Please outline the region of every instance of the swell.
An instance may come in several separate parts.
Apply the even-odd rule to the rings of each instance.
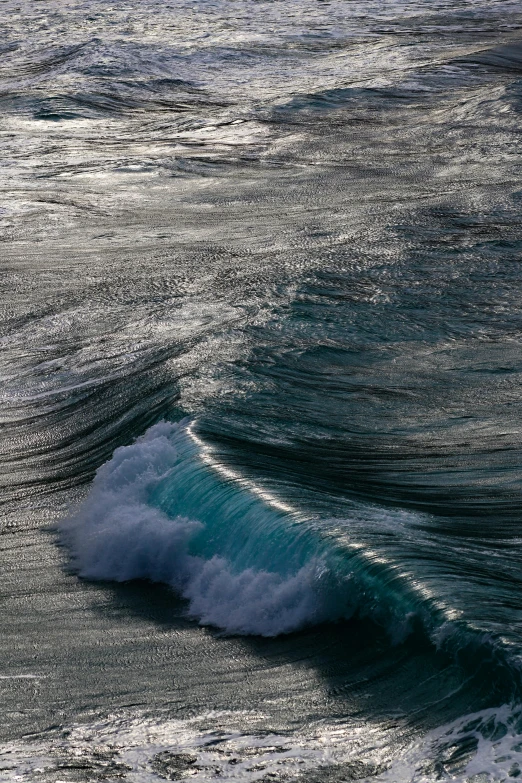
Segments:
[[[462,57],[456,59],[455,62],[467,63],[517,73],[522,72],[522,40],[513,40],[502,45],[470,53]]]
[[[219,462],[186,419],[176,424],[163,422],[155,425],[133,444],[116,450],[111,460],[99,469],[85,503],[62,526],[63,540],[70,549],[75,570],[86,579],[122,582],[144,579],[169,585],[188,602],[188,614],[204,625],[214,626],[228,634],[276,636],[317,624],[358,617],[368,619],[387,630],[391,645],[402,643],[410,634],[426,640],[441,654],[450,657],[469,674],[489,677],[492,689],[502,692],[505,699],[515,698],[519,690],[519,669],[498,637],[474,630],[427,588],[377,552],[346,536],[339,538],[333,535],[335,519],[328,528],[322,521],[304,515]]]

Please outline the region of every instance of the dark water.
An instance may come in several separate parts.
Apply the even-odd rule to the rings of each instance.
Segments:
[[[277,780],[328,781],[509,781],[522,775],[521,419],[522,240],[521,213],[522,10],[519,2],[362,2],[309,0],[69,2],[6,2],[0,4],[1,246],[2,527],[0,781],[43,781]]]

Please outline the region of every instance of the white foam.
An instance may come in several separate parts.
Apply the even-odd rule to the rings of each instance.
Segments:
[[[233,633],[273,636],[293,631],[316,619],[318,612],[318,599],[314,591],[315,565],[304,567],[293,576],[286,579],[274,573],[248,569],[236,575],[232,574],[223,558],[215,557],[208,561],[202,562],[199,569],[195,567],[182,593],[190,602],[190,613],[203,623],[217,626]]]
[[[458,783],[501,783],[517,779],[522,773],[522,736],[519,732],[522,720],[522,709],[507,704],[497,708],[486,709],[460,718],[452,723],[432,731],[412,743],[376,780],[382,783],[433,783],[437,780],[446,780]]]
[[[304,773],[354,762],[358,769],[378,766],[388,757],[389,731],[378,725],[320,724],[303,731],[279,733],[266,730],[266,716],[253,710],[240,712],[214,711],[187,719],[168,719],[158,722],[145,715],[115,715],[89,723],[72,724],[63,730],[48,733],[30,742],[15,742],[0,747],[0,782],[7,783],[16,780],[32,780],[41,774],[54,775],[66,765],[81,762],[82,768],[98,779],[124,778],[132,783],[158,783],[169,775],[168,764],[173,762],[173,778],[190,779],[198,783],[213,781],[242,781],[246,783],[270,779],[277,780],[295,779]],[[175,769],[176,760],[181,761],[180,773]],[[187,758],[188,762],[183,770],[183,761]]]
[[[0,675],[0,680],[38,680],[43,678],[42,675],[31,674],[26,674],[4,675]]]
[[[43,734],[29,741],[12,742],[0,747],[0,781],[32,780],[44,773],[55,774],[66,764],[81,761],[83,768],[102,779],[123,776],[134,783],[156,783],[169,773],[158,769],[158,763],[190,758],[180,777],[203,783],[214,780],[252,783],[257,780],[297,778],[304,773],[314,771],[314,779],[321,779],[321,768],[326,772],[325,779],[329,779],[329,770],[338,768],[338,779],[354,779],[379,783],[433,783],[443,780],[459,783],[507,783],[518,778],[522,767],[522,736],[517,732],[522,716],[521,708],[505,706],[468,715],[419,737],[407,747],[392,726],[369,722],[319,722],[296,732],[266,732],[266,715],[255,711],[241,712],[214,711],[186,719],[155,720],[143,714],[116,714],[91,722],[83,722]],[[459,764],[455,750],[475,739],[475,744]]]
[[[369,722],[322,722],[297,732],[265,733],[266,715],[256,712],[211,712],[186,719],[153,720],[150,716],[124,714],[72,725],[27,741],[12,742],[0,747],[0,781],[32,780],[43,773],[57,773],[65,763],[81,761],[84,768],[104,779],[116,774],[115,763],[126,779],[135,783],[154,783],[165,778],[165,771],[158,774],[157,763],[181,756],[192,758],[181,777],[204,783],[211,780],[252,782],[268,778],[280,780],[291,779],[315,770],[315,779],[321,779],[321,770],[338,769],[338,779],[354,779],[384,783],[435,783],[441,779],[455,783],[507,783],[519,777],[522,766],[522,736],[516,732],[521,720],[521,709],[505,705],[465,716],[452,723],[432,731],[405,747],[402,738],[388,725]],[[455,759],[455,749],[472,739],[477,742],[460,764]]]

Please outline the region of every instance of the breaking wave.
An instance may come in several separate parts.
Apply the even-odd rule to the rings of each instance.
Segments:
[[[335,540],[314,518],[306,517],[240,475],[222,465],[195,432],[192,424],[186,420],[179,423],[158,422],[131,446],[121,447],[98,471],[86,501],[62,526],[63,537],[72,554],[74,567],[82,578],[123,582],[140,578],[166,584],[188,601],[188,614],[202,624],[214,626],[229,634],[273,636],[293,632],[310,625],[354,616],[367,617],[387,628],[392,643],[402,642],[413,630],[427,636],[436,647],[455,653],[475,667],[479,659],[507,668],[496,642],[470,631],[461,621],[453,621],[414,585],[396,577],[382,558],[369,559],[361,544]]]

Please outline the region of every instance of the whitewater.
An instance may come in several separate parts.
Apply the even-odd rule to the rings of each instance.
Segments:
[[[438,780],[480,783],[515,780],[522,775],[521,357],[521,210],[522,12],[518,0],[382,0],[203,0],[158,0],[6,2],[0,16],[0,234],[1,557],[0,665],[0,781],[156,783],[161,780],[433,783]]]

